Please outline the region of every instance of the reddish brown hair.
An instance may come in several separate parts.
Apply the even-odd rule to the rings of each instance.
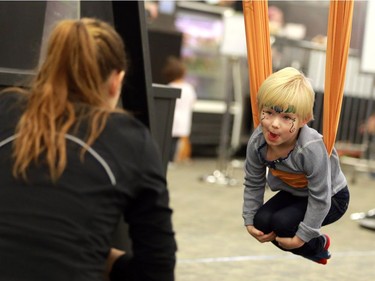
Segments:
[[[13,169],[14,175],[27,178],[27,169],[32,162],[37,163],[41,156],[45,157],[52,180],[56,181],[63,172],[66,166],[66,142],[65,135],[79,123],[83,115],[88,116],[89,128],[86,143],[90,146],[100,134],[104,127],[110,111],[106,101],[107,96],[106,81],[113,71],[123,71],[126,67],[126,60],[124,46],[122,39],[110,25],[102,21],[93,19],[82,19],[80,20],[64,20],[59,22],[51,34],[45,58],[34,80],[31,84],[27,107],[20,119],[16,129],[17,137],[14,144],[13,156],[15,161]]]
[[[168,57],[164,67],[162,71],[164,77],[167,83],[169,83],[176,80],[184,78],[184,77],[186,73],[186,68],[182,60],[176,57],[172,56],[171,56],[169,57]]]

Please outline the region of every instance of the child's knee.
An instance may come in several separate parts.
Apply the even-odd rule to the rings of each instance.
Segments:
[[[271,214],[269,214],[265,212],[259,212],[255,215],[254,220],[254,227],[259,230],[265,233],[269,233],[273,231],[271,227]]]
[[[274,215],[271,220],[270,223],[272,229],[276,234],[277,236],[284,237],[293,237],[297,231],[299,222],[297,223],[293,221],[288,218],[282,216]]]

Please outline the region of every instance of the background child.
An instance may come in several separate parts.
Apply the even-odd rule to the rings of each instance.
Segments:
[[[196,91],[192,85],[185,80],[186,68],[182,60],[172,56],[168,58],[163,73],[167,81],[169,86],[181,89],[181,97],[176,100],[172,130],[172,143],[170,161],[182,162],[190,159],[191,155],[191,146],[189,137],[191,132],[192,120],[193,107],[197,97]]]
[[[307,125],[313,118],[314,92],[311,85],[304,75],[294,68],[287,67],[269,76],[260,87],[257,98],[260,118],[260,124],[255,130],[248,141],[245,169],[245,180],[243,214],[244,222],[249,233],[261,243],[271,242],[282,249],[315,261],[325,265],[330,257],[328,249],[331,241],[327,235],[322,235],[320,231],[321,226],[326,225],[338,220],[346,212],[349,201],[349,193],[346,179],[340,167],[338,156],[334,148],[331,157],[327,152],[322,137],[318,132]],[[271,199],[264,203],[264,197],[266,182],[272,191],[277,192]]]

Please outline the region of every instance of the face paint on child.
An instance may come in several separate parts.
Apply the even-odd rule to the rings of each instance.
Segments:
[[[289,116],[291,121],[291,126],[289,132],[291,133],[295,132],[296,128],[295,126],[296,118],[294,117]],[[289,105],[287,109],[286,109],[284,113],[290,113],[295,114],[296,112],[295,107],[291,105]]]
[[[290,125],[289,131],[290,133],[294,133],[296,129],[295,125],[296,119],[295,117],[290,115],[291,114],[295,114],[296,111],[294,106],[290,105],[287,107],[285,111],[284,111],[283,107],[279,106],[271,106],[265,105],[265,106],[273,111],[273,113],[266,110],[262,110],[261,117],[261,121],[262,121],[269,118],[270,116],[271,118],[273,114],[285,114],[282,118],[284,124],[289,126]]]
[[[263,110],[262,109],[261,118],[260,120],[263,121],[266,117],[266,112]]]
[[[279,106],[274,106],[270,108],[273,109],[276,113],[280,113],[279,114],[283,112],[283,108]]]
[[[289,131],[290,133],[294,133],[296,129],[294,126],[295,126],[295,119],[293,119],[292,122],[291,127]]]

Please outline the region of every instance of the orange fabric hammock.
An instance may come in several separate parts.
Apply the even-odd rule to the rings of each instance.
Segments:
[[[345,78],[346,66],[350,41],[352,17],[354,0],[331,0],[330,5],[328,29],[327,35],[328,41],[326,59],[325,87],[324,100],[323,123],[323,137],[328,153],[331,154],[336,137],[342,102]],[[243,0],[243,9],[245,25],[247,48],[249,71],[250,93],[253,121],[255,128],[259,123],[259,119],[256,101],[256,95],[261,84],[272,72],[272,58],[271,53],[268,14],[268,0]]]
[[[328,38],[326,56],[325,80],[324,95],[323,120],[323,137],[329,156],[332,152],[336,137],[340,116],[344,89],[346,69],[350,42],[354,1],[350,0],[345,1],[331,0],[329,14],[327,38]]]
[[[259,122],[259,118],[257,106],[256,95],[261,84],[272,72],[272,58],[270,42],[270,38],[268,14],[268,1],[266,0],[261,1],[257,0],[243,0],[243,9],[245,24],[246,39],[247,47],[249,71],[250,91],[250,98],[254,127],[258,126]]]

